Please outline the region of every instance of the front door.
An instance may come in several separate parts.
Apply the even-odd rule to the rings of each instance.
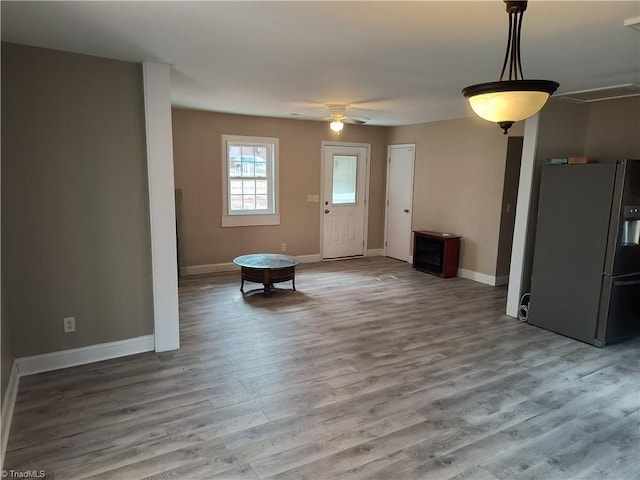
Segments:
[[[393,145],[388,148],[387,181],[385,236],[385,255],[394,258],[408,262],[411,256],[411,247],[412,233],[411,229],[414,167],[415,144],[407,144],[403,145]]]
[[[333,144],[325,144],[323,148],[323,181],[322,204],[323,225],[322,240],[323,249],[322,254],[323,259],[330,259],[365,255],[365,241],[367,177],[368,154],[369,150],[366,146],[356,146]]]

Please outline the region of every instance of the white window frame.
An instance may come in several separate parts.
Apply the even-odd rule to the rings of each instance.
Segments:
[[[278,172],[279,158],[279,139],[271,137],[258,137],[234,135],[221,135],[222,156],[222,210],[221,221],[222,227],[280,225],[279,204]],[[249,145],[265,147],[272,157],[266,162],[271,164],[269,179],[270,186],[269,199],[273,206],[268,212],[261,213],[257,211],[231,211],[229,193],[229,144]]]

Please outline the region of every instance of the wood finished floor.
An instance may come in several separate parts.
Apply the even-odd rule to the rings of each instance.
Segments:
[[[21,378],[4,469],[46,471],[48,479],[368,479],[640,479],[640,338],[600,349],[525,324],[504,315],[506,291],[458,278],[445,280],[412,270],[408,264],[380,257],[300,266],[296,280],[297,292],[278,292],[270,299],[239,293],[239,272],[185,279],[180,284],[181,351],[160,354],[150,353]]]

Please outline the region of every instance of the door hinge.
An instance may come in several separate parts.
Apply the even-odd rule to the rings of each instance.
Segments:
[[[389,164],[391,160],[391,159],[389,156],[388,161]]]

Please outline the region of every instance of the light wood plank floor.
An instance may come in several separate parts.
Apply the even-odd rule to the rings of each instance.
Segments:
[[[298,292],[278,292],[270,299],[239,293],[239,272],[185,279],[180,286],[182,350],[163,354],[150,353],[22,378],[4,468],[19,470],[45,470],[49,479],[368,479],[640,479],[640,338],[600,349],[534,327],[504,316],[506,290],[458,278],[446,280],[415,271],[405,263],[380,257],[300,266],[297,275]]]

